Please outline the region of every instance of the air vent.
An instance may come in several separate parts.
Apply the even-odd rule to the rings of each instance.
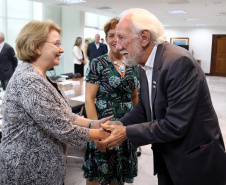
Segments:
[[[102,10],[109,10],[113,8],[109,7],[97,7],[97,9]]]
[[[219,12],[219,15],[224,16],[226,16],[226,11],[223,11]]]

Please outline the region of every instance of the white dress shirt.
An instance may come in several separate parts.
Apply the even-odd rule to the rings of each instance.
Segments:
[[[95,43],[97,49],[99,49],[100,44],[99,43],[97,44]]]
[[[149,99],[151,111],[152,111],[152,83],[153,85],[152,80],[152,75],[154,62],[157,49],[157,46],[155,45],[146,63],[144,67],[141,67],[145,70],[147,78],[149,90]]]
[[[6,42],[2,42],[0,45],[0,53],[2,49],[5,43]]]

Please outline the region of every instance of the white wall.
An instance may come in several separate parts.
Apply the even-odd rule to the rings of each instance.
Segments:
[[[193,49],[194,53],[194,57],[198,60],[201,60],[201,66],[204,72],[206,73],[210,73],[211,58],[212,42],[212,35],[215,34],[226,34],[226,27],[165,27],[167,39],[166,40],[170,42],[170,37],[188,37],[189,39],[189,49],[190,53]]]
[[[63,7],[62,10],[62,31],[63,29],[62,38],[62,45],[64,49],[63,59],[64,67],[64,73],[74,73],[74,68],[72,51],[74,43],[75,43],[75,38],[79,36],[83,38],[84,26],[84,13],[69,7]],[[82,22],[80,21],[83,20]]]
[[[62,28],[62,11],[61,7],[56,6],[52,6],[44,4],[43,3],[43,8],[42,12],[43,12],[42,14],[43,20],[51,20],[55,22],[58,26]],[[57,75],[59,75],[65,72],[64,71],[63,59],[61,56],[60,61],[60,62],[59,66],[55,66],[54,68],[55,72],[53,73],[54,72],[49,72],[46,74],[52,76],[56,74]]]

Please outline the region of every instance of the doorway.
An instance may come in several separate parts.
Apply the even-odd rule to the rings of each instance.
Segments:
[[[210,75],[215,76],[226,76],[226,35],[219,34],[221,35],[213,35],[212,38],[212,49],[211,60],[211,64]]]

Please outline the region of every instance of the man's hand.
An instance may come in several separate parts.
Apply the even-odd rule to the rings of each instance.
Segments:
[[[106,147],[110,149],[112,149],[116,146],[120,145],[121,143],[127,139],[126,132],[126,127],[122,126],[111,125],[101,124],[101,126],[104,130],[112,132],[111,133],[111,135],[106,139],[100,142],[100,144],[102,144]]]
[[[103,124],[108,121],[114,117],[114,115],[107,117],[100,120],[94,120],[91,126],[91,129],[97,129],[101,128],[101,124]]]

